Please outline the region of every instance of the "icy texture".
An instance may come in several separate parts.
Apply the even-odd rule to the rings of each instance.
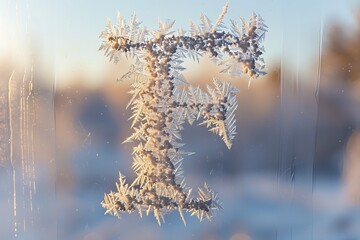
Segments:
[[[176,35],[171,31],[174,21],[159,22],[159,29],[150,32],[136,20],[135,13],[131,18],[130,23],[126,24],[122,17],[118,15],[118,23],[114,26],[109,20],[106,31],[102,32],[100,36],[103,40],[100,50],[104,50],[110,61],[118,62],[122,56],[135,58],[136,64],[132,66],[131,71],[120,79],[135,78],[130,92],[133,96],[129,104],[133,113],[131,117],[134,132],[125,142],[139,142],[133,151],[133,169],[138,177],[129,185],[121,174],[116,191],[105,195],[102,205],[108,213],[115,215],[119,217],[121,212],[132,212],[137,210],[141,216],[144,209],[148,215],[152,211],[159,224],[164,220],[163,214],[171,210],[178,210],[185,225],[184,211],[190,212],[201,220],[205,217],[210,220],[213,210],[221,208],[215,193],[205,183],[203,188],[199,188],[197,198],[191,196],[191,189],[186,187],[185,181],[182,175],[182,165],[183,155],[190,154],[182,151],[181,136],[180,132],[183,128],[183,124],[186,120],[191,124],[202,117],[202,124],[206,125],[210,131],[220,136],[229,149],[236,133],[236,125],[235,112],[237,105],[236,95],[237,89],[231,86],[229,82],[222,82],[216,79],[213,80],[214,87],[207,87],[207,93],[196,87],[190,86],[181,90],[176,87],[188,84],[181,73],[184,68],[182,64],[184,58],[191,58],[196,60],[205,53],[209,53],[214,62],[223,67],[223,72],[227,72],[232,74],[247,73],[251,79],[264,74],[264,65],[261,56],[264,50],[260,45],[267,28],[260,16],[253,14],[248,24],[242,17],[240,24],[232,20],[231,32],[224,32],[223,18],[227,11],[227,4],[214,24],[205,16],[201,15],[201,25],[197,28],[192,22],[190,34],[185,34],[181,28]]]

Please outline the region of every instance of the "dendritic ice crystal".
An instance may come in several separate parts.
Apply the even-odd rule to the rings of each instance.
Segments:
[[[190,124],[201,118],[203,124],[207,126],[210,131],[220,136],[229,149],[236,133],[236,125],[235,112],[237,105],[236,94],[238,90],[229,83],[213,79],[213,87],[207,87],[207,92],[202,90],[198,87],[186,86],[187,82],[181,73],[184,68],[182,64],[184,59],[191,58],[196,60],[207,52],[213,61],[222,67],[223,71],[235,75],[246,73],[250,76],[250,80],[264,74],[264,62],[261,56],[265,50],[260,45],[264,37],[267,27],[259,15],[253,14],[249,22],[240,17],[240,23],[231,20],[231,32],[226,31],[223,20],[228,8],[227,3],[214,24],[205,16],[201,13],[201,23],[198,28],[190,21],[191,30],[186,34],[181,28],[176,33],[171,30],[175,21],[158,21],[159,29],[154,31],[149,31],[137,21],[135,14],[133,14],[128,25],[119,14],[116,26],[109,21],[106,30],[99,36],[103,40],[100,50],[105,50],[105,55],[110,57],[110,61],[118,62],[122,56],[135,59],[135,63],[123,78],[132,78],[133,82],[131,90],[132,98],[128,105],[133,113],[131,117],[134,133],[124,141],[139,143],[133,150],[133,163],[132,167],[137,176],[131,184],[127,183],[124,176],[120,174],[119,181],[116,185],[116,191],[105,195],[102,205],[107,213],[120,217],[120,213],[138,211],[141,217],[144,210],[148,214],[152,211],[159,224],[164,220],[164,213],[177,209],[185,225],[184,211],[189,212],[201,220],[205,217],[210,220],[214,210],[221,208],[217,195],[205,183],[203,188],[199,188],[197,197],[192,196],[191,189],[186,186],[182,173],[182,164],[183,156],[190,153],[182,151],[181,137],[180,132],[186,119]]]

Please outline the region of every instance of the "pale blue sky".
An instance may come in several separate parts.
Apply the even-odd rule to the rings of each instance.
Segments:
[[[22,46],[26,45],[36,49],[37,54],[41,57],[43,66],[52,70],[54,65],[60,81],[70,75],[80,72],[86,73],[91,81],[96,81],[100,80],[104,65],[108,64],[106,59],[97,50],[100,43],[98,36],[105,26],[107,16],[115,21],[118,10],[127,20],[134,11],[140,20],[150,29],[156,28],[157,18],[176,20],[175,29],[182,26],[186,31],[190,19],[199,24],[199,14],[202,12],[214,21],[226,1],[192,0],[175,1],[163,0],[146,1],[142,0],[105,0],[101,1],[75,0],[50,1],[46,0],[0,0],[0,25],[1,35],[6,37],[0,40],[0,54],[6,55],[11,51],[17,51],[20,59]],[[360,5],[360,0],[299,0],[295,1],[275,0],[254,0],[250,1],[238,0],[231,0],[228,13],[225,19],[225,23],[229,23],[228,19],[236,19],[239,15],[247,18],[254,12],[261,15],[269,27],[269,31],[264,44],[267,50],[265,58],[270,64],[274,59],[278,59],[283,53],[283,39],[298,41],[294,44],[301,53],[303,61],[311,57],[314,48],[318,46],[316,41],[312,41],[314,36],[319,33],[320,26],[322,20],[326,25],[332,18],[351,24],[356,7]]]

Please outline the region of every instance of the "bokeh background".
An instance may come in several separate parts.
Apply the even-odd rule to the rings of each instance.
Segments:
[[[185,150],[197,153],[183,161],[185,175],[188,185],[195,189],[205,181],[218,192],[224,208],[210,221],[200,222],[186,214],[187,226],[183,225],[177,213],[166,214],[165,222],[160,228],[152,216],[124,215],[120,220],[105,214],[100,204],[104,193],[114,190],[120,169],[130,181],[135,178],[131,168],[132,144],[120,144],[131,132],[129,119],[131,111],[124,109],[129,99],[130,81],[116,82],[118,78],[129,71],[131,59],[114,65],[97,50],[100,45],[99,33],[105,29],[107,16],[115,21],[118,10],[128,20],[134,11],[149,29],[157,29],[157,18],[176,20],[175,29],[179,27],[187,28],[190,19],[198,24],[201,11],[214,21],[226,1],[123,1],[56,1],[0,0],[0,213],[0,239],[70,239],[93,240],[122,239],[220,239],[243,240],[301,239],[360,240],[360,2],[355,0],[292,1],[276,0],[231,1],[225,23],[242,16],[248,19],[254,11],[262,16],[269,28],[264,44],[267,75],[252,81],[249,88],[246,76],[231,77],[219,73],[220,69],[205,56],[198,63],[191,60],[186,61],[184,74],[190,84],[205,87],[214,76],[224,81],[231,81],[240,91],[238,95],[237,124],[238,134],[231,149],[203,126],[185,124],[183,135]]]

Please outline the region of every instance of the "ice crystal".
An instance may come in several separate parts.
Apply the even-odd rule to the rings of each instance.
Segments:
[[[188,84],[181,72],[185,69],[182,65],[183,59],[190,58],[196,60],[205,53],[210,53],[211,57],[219,66],[223,66],[223,72],[228,72],[234,74],[247,73],[251,79],[264,74],[264,63],[261,56],[265,50],[260,46],[267,28],[260,16],[254,13],[248,24],[242,17],[241,24],[231,20],[231,32],[226,32],[224,28],[223,19],[228,9],[226,4],[214,25],[205,15],[201,14],[201,23],[198,28],[190,21],[191,30],[188,35],[181,29],[176,32],[171,30],[175,21],[158,21],[159,29],[150,32],[137,21],[134,13],[128,25],[119,14],[117,24],[113,25],[109,19],[106,31],[102,32],[100,36],[103,41],[100,50],[104,50],[110,61],[117,62],[122,56],[135,58],[135,65],[119,80],[134,79],[130,93],[133,95],[128,105],[133,113],[131,117],[134,133],[124,141],[139,143],[133,150],[133,163],[132,167],[137,177],[130,185],[126,181],[124,176],[120,175],[116,191],[105,195],[102,205],[107,213],[120,217],[121,212],[130,212],[138,211],[141,217],[144,210],[148,214],[152,211],[159,224],[164,220],[164,213],[177,209],[185,225],[184,210],[201,219],[206,218],[211,219],[214,210],[221,208],[217,195],[205,184],[203,188],[199,188],[197,197],[191,196],[191,189],[186,186],[182,173],[182,165],[183,155],[191,154],[181,150],[184,145],[180,143],[183,124],[186,120],[191,124],[195,121],[202,119],[202,124],[206,125],[210,131],[220,136],[229,149],[236,133],[236,125],[235,112],[237,105],[236,94],[237,90],[228,82],[222,82],[213,78],[213,87],[208,86],[206,92],[197,87],[189,86],[180,91],[178,87]]]

